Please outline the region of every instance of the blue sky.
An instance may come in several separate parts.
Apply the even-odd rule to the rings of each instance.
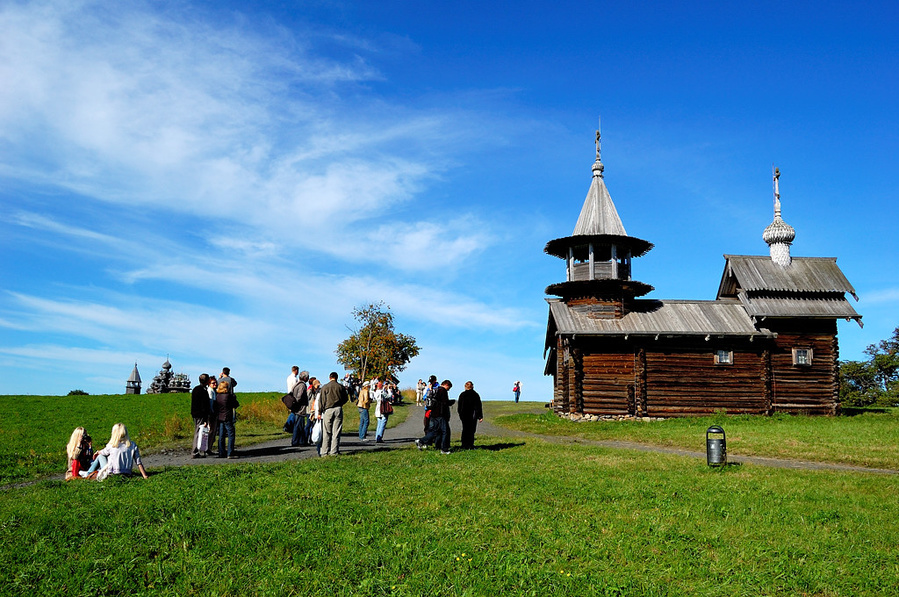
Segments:
[[[399,330],[417,337],[422,350],[401,378],[409,384],[432,373],[460,384],[472,379],[484,398],[510,398],[512,382],[522,380],[524,399],[550,400],[550,379],[542,376],[547,284],[564,280],[564,263],[541,252],[547,240],[571,234],[590,182],[597,118],[602,116],[604,177],[628,233],[655,243],[655,249],[633,263],[633,277],[656,287],[650,299],[713,299],[727,254],[767,254],[761,233],[772,219],[771,165],[780,167],[783,218],[797,230],[793,256],[834,256],[858,293],[866,327],[840,322],[841,357],[859,360],[866,345],[887,337],[899,323],[896,232],[899,147],[899,8],[892,2],[723,3],[611,2],[109,2],[0,2],[0,276],[0,394],[61,394],[78,387],[92,393],[121,393],[135,360],[147,385],[166,357],[192,378],[228,365],[244,390],[280,390],[293,363],[320,376],[338,368],[332,351],[349,332],[352,307],[382,300],[391,306]]]

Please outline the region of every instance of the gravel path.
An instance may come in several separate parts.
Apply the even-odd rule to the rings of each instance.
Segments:
[[[170,451],[144,456],[144,464],[150,473],[161,472],[167,468],[191,465],[232,465],[244,463],[263,463],[296,460],[318,457],[315,447],[290,447],[290,436],[285,434],[283,438],[242,448],[238,427],[236,459],[223,459],[212,457],[193,459],[187,449]],[[476,443],[485,446],[484,438],[513,438],[523,440],[536,439],[559,444],[569,443],[638,451],[673,454],[705,460],[706,452],[614,440],[587,440],[562,436],[540,435],[503,428],[484,421],[478,427]],[[411,446],[412,442],[423,435],[422,412],[420,408],[410,405],[411,410],[405,421],[393,428],[386,429],[384,443],[376,444],[373,436],[374,425],[370,426],[369,441],[360,441],[357,433],[345,429],[341,437],[341,453],[345,454],[392,449]],[[762,457],[744,456],[728,453],[728,464],[751,464],[779,468],[810,470],[825,470],[888,474],[899,474],[897,470]],[[457,418],[453,427],[453,438],[458,441],[459,426]],[[544,412],[541,408],[534,413]]]

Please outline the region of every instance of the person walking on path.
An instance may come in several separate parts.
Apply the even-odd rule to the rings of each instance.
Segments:
[[[363,384],[359,390],[358,397],[356,404],[359,414],[359,431],[358,433],[360,441],[367,441],[367,431],[370,420],[369,409],[371,402],[371,392],[368,384]]]
[[[208,374],[204,373],[199,376],[198,385],[193,388],[191,396],[191,417],[193,418],[195,430],[193,435],[192,454],[192,458],[204,458],[209,445],[203,450],[200,449],[200,438],[205,425],[208,440],[210,409],[210,405],[209,394],[207,390],[209,378]]]
[[[465,390],[459,395],[458,400],[457,411],[461,421],[462,426],[461,437],[461,449],[474,449],[474,438],[478,422],[483,421],[483,413],[480,395],[474,390],[472,381],[465,382]]]
[[[449,400],[448,390],[453,386],[449,380],[444,380],[431,395],[430,406],[429,429],[423,438],[414,440],[420,450],[433,443],[444,454],[450,454],[450,431],[449,427],[450,407],[454,402]]]
[[[521,392],[520,381],[516,381],[513,386],[513,390],[512,388],[515,403],[519,403],[520,394]]]
[[[293,407],[291,411],[295,418],[292,435],[291,446],[296,447],[306,444],[306,418],[308,413],[309,397],[308,398],[307,384],[309,377],[308,371],[303,371],[298,374],[298,381],[293,387],[291,393],[294,399]]]
[[[348,393],[345,387],[338,382],[338,376],[337,372],[330,372],[329,377],[329,382],[321,387],[322,437],[322,456],[335,456],[339,454],[340,440],[343,418],[343,406],[348,400]]]
[[[383,443],[383,437],[389,416],[393,412],[393,408],[390,402],[390,396],[388,392],[381,387],[382,383],[379,383],[379,387],[375,394],[377,423],[376,436],[376,443]]]

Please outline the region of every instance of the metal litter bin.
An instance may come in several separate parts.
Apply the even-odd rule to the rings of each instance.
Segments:
[[[727,462],[726,445],[726,439],[724,430],[719,426],[713,426],[708,428],[706,433],[707,453],[707,462],[708,466],[725,466]]]

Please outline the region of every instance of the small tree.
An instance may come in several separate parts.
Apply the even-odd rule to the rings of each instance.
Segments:
[[[418,355],[420,350],[414,337],[399,333],[394,330],[393,316],[389,307],[380,301],[376,304],[370,304],[363,308],[354,308],[353,316],[359,325],[356,329],[349,328],[352,333],[349,338],[340,343],[335,352],[339,363],[363,380],[376,376],[387,377],[403,371],[412,358]]]
[[[840,363],[840,394],[841,402],[848,406],[867,406],[872,404],[889,405],[899,402],[899,327],[896,327],[891,338],[868,346],[864,352],[870,358],[866,361],[849,361]]]

